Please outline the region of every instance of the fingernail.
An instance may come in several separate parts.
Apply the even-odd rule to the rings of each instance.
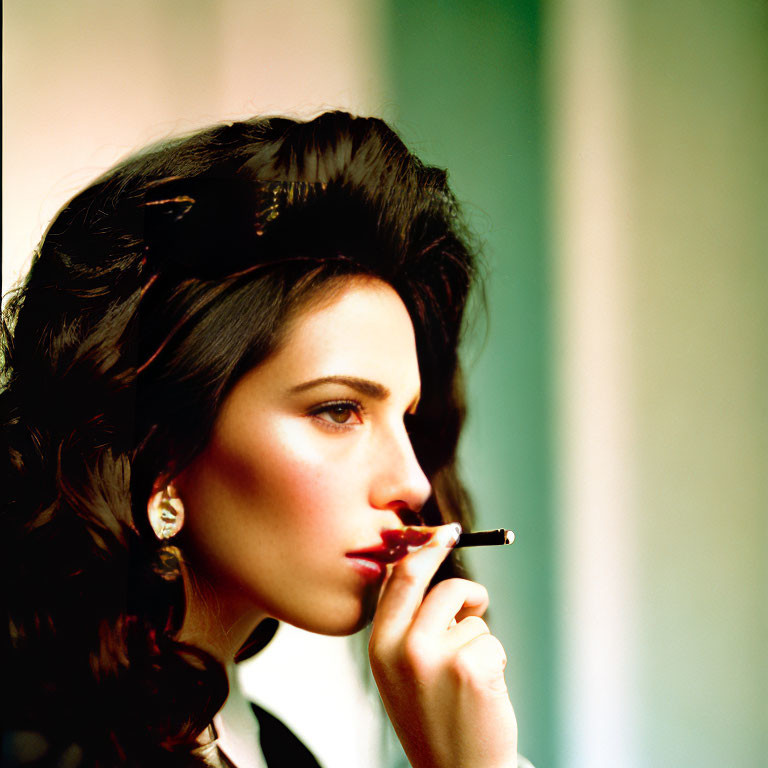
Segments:
[[[435,537],[438,542],[443,546],[450,549],[457,542],[462,531],[462,526],[458,523],[452,523],[440,527],[436,532]]]

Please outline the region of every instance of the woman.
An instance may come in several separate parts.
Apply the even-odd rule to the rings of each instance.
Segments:
[[[516,760],[516,724],[503,679],[504,651],[480,618],[488,603],[484,588],[463,578],[447,554],[470,509],[454,467],[463,406],[456,349],[475,265],[442,171],[423,166],[383,122],[330,112],[306,123],[273,118],[220,126],[148,150],[122,163],[72,200],[50,226],[24,284],[7,307],[2,412],[5,438],[2,543],[8,617],[6,721],[44,756],[101,766],[231,764],[210,727],[228,692],[225,664],[259,649],[274,631],[275,619],[324,634],[350,634],[372,620],[370,660],[384,703],[413,768],[511,766]],[[267,760],[283,763],[280,746]]]

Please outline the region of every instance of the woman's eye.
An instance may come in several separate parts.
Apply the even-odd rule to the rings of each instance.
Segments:
[[[331,426],[340,426],[345,427],[354,425],[362,422],[361,414],[362,408],[359,403],[351,401],[345,401],[323,405],[311,411],[311,415],[327,424]]]
[[[328,408],[326,412],[335,423],[346,423],[351,418],[353,411],[349,406],[336,405]]]

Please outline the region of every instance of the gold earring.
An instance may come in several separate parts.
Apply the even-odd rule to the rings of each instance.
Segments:
[[[163,540],[169,539],[178,534],[184,524],[184,506],[175,489],[171,484],[161,491],[152,496],[148,504],[148,514],[150,524],[158,539]]]

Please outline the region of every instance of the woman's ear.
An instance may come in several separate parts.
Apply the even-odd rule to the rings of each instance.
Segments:
[[[155,487],[149,500],[147,508],[150,525],[158,539],[164,540],[172,538],[182,529],[184,522],[184,506],[173,484],[169,483],[161,488]]]

